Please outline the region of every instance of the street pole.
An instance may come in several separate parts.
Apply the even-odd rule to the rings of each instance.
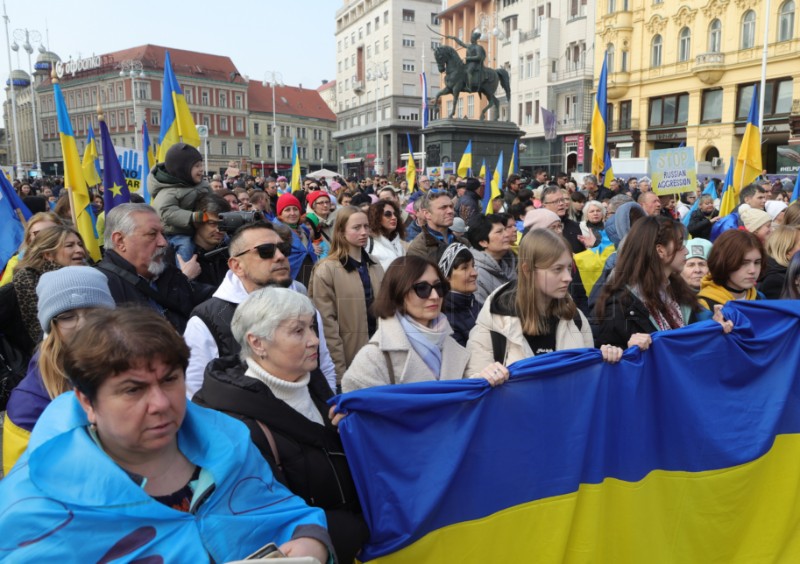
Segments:
[[[13,51],[18,49],[17,41],[24,41],[22,46],[28,55],[29,71],[31,79],[30,89],[34,136],[36,170],[41,176],[41,166],[37,117],[36,110],[36,95],[35,91],[36,83],[33,71],[31,56],[33,52],[33,47],[31,43],[38,43],[41,47],[41,33],[35,30],[21,29],[17,29],[14,32],[15,43],[11,46]]]
[[[388,73],[384,71],[380,64],[374,63],[368,71],[366,77],[368,81],[374,81],[376,86],[375,93],[375,135],[376,141],[374,167],[374,175],[384,174],[383,162],[380,156],[380,139],[379,130],[380,126],[379,99],[380,90],[379,81],[381,80],[388,79]]]
[[[136,98],[136,85],[135,80],[138,74],[139,77],[144,78],[145,74],[143,70],[143,64],[141,60],[135,59],[125,60],[120,63],[120,71],[119,75],[122,77],[129,76],[131,80],[131,88],[134,116],[134,149],[137,153],[139,144],[137,129],[138,124]]]
[[[12,112],[14,136],[14,141],[16,157],[16,165],[17,179],[21,181],[24,177],[22,167],[19,145],[19,138],[17,118],[17,110],[15,89],[13,80],[11,74],[13,69],[12,65],[10,40],[8,26],[9,21],[4,0],[3,5],[4,11],[3,18],[5,22],[5,28],[7,43],[7,47],[9,70],[9,80],[12,105]]]
[[[272,126],[273,146],[274,168],[273,173],[277,179],[278,173],[278,146],[276,112],[276,101],[275,92],[278,85],[283,86],[283,82],[282,73],[275,71],[266,71],[262,84],[265,88],[269,84],[272,91]]]

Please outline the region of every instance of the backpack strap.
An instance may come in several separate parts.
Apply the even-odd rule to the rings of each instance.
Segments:
[[[492,345],[494,360],[499,363],[504,364],[506,351],[507,341],[506,337],[502,334],[494,330],[490,330],[490,333]]]
[[[280,458],[275,440],[273,435],[269,428],[260,420],[256,420],[256,422],[261,429],[265,436],[269,444],[272,453],[276,463],[277,468],[283,473],[283,469]]]
[[[396,384],[396,381],[392,363],[391,360],[390,355],[388,351],[383,351],[384,358],[388,373],[390,382],[392,385]]]

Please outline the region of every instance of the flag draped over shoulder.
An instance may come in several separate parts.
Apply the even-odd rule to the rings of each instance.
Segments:
[[[501,151],[490,183],[484,186],[484,195],[482,201],[483,213],[488,214],[492,213],[492,201],[496,198],[502,196],[502,188],[503,152]]]
[[[471,175],[471,170],[473,165],[472,158],[472,142],[471,139],[468,143],[466,148],[459,163],[457,170],[457,175],[461,177],[466,177]]]
[[[100,125],[103,160],[104,211],[106,215],[117,205],[130,202],[130,194],[129,189],[106,124],[101,120]]]
[[[164,162],[167,150],[176,143],[182,142],[195,147],[200,146],[201,141],[187,103],[173,71],[169,51],[167,51],[165,58],[161,120],[158,153],[158,162]]]
[[[0,270],[4,269],[7,262],[17,251],[23,240],[25,227],[23,223],[23,218],[26,222],[33,215],[19,197],[13,187],[4,174],[0,171]]]
[[[150,139],[146,121],[143,124],[143,163],[142,186],[142,196],[146,203],[150,204],[151,198],[148,187],[148,179],[150,170],[154,165],[156,161],[152,144]]]
[[[93,126],[89,122],[86,146],[84,152],[82,163],[82,168],[85,180],[91,188],[101,183],[99,161],[97,148]]]
[[[293,138],[293,142],[291,160],[292,164],[291,167],[291,179],[290,186],[291,192],[295,192],[301,190],[301,170],[298,150],[296,138]]]
[[[761,142],[761,135],[758,127],[759,115],[759,95],[758,86],[754,84],[750,110],[733,172],[732,181],[720,205],[720,216],[724,216],[735,210],[739,204],[739,195],[742,189],[756,179],[762,173]]]
[[[600,185],[609,187],[610,181],[614,178],[610,155],[607,144],[608,125],[607,120],[607,53],[604,57],[596,95],[591,125],[591,141],[593,153],[591,167],[592,174],[596,176]]]
[[[405,175],[408,186],[408,191],[413,191],[416,183],[416,165],[415,163],[413,149],[411,141],[410,134],[407,133],[407,139],[409,150],[409,158],[406,167],[406,171]]]
[[[94,261],[99,261],[101,257],[91,209],[91,201],[87,185],[83,175],[83,170],[69,116],[59,83],[54,83],[54,96],[56,108],[61,147],[64,163],[64,183],[71,195],[76,229],[79,233],[90,256]]]
[[[511,366],[512,380],[494,389],[481,379],[445,381],[377,387],[337,396],[333,401],[349,415],[338,425],[371,535],[360,556],[361,561],[433,563],[438,562],[731,562],[800,562],[800,372],[790,368],[800,364],[800,306],[794,301],[730,301],[723,309],[736,328],[727,336],[713,320],[655,334],[649,351],[627,350],[619,364],[604,363],[597,349],[561,351],[526,359]]]

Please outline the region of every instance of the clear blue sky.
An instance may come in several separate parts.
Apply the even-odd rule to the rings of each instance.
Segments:
[[[12,38],[15,29],[25,28],[38,30],[46,43],[49,29],[49,47],[63,59],[101,54],[148,43],[189,50],[229,56],[242,74],[253,80],[262,80],[266,70],[281,71],[285,84],[317,88],[323,79],[335,79],[335,13],[343,4],[342,0],[77,0],[5,0]],[[6,44],[3,39],[0,59],[3,87],[9,74]],[[20,49],[19,66],[28,71],[27,54]],[[17,54],[12,52],[12,65],[17,69]]]

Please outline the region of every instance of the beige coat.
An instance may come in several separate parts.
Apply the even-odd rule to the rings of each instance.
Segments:
[[[391,384],[386,362],[386,352],[392,365],[396,383],[408,383],[430,381],[438,379],[445,380],[460,379],[465,377],[469,356],[466,350],[451,337],[447,337],[443,345],[441,376],[434,374],[419,355],[414,350],[399,321],[394,317],[380,320],[378,329],[367,345],[361,349],[342,379],[342,388],[344,392],[381,385]]]
[[[494,356],[490,331],[499,332],[507,338],[504,365],[508,366],[517,361],[534,356],[522,329],[519,317],[494,314],[489,310],[496,291],[487,299],[476,320],[476,324],[471,331],[467,344],[467,349],[470,354],[470,358],[467,374],[472,377],[476,375],[494,360]],[[562,350],[595,347],[589,322],[579,309],[577,313],[582,317],[582,328],[578,328],[574,321],[559,320],[556,330],[556,350]]]
[[[322,316],[324,335],[337,373],[337,382],[341,382],[342,377],[358,352],[369,340],[366,302],[362,283],[357,270],[347,270],[340,261],[331,258],[320,261],[313,270],[307,293]],[[368,259],[370,263],[368,269],[374,297],[378,295],[383,276],[383,269],[378,263]]]

